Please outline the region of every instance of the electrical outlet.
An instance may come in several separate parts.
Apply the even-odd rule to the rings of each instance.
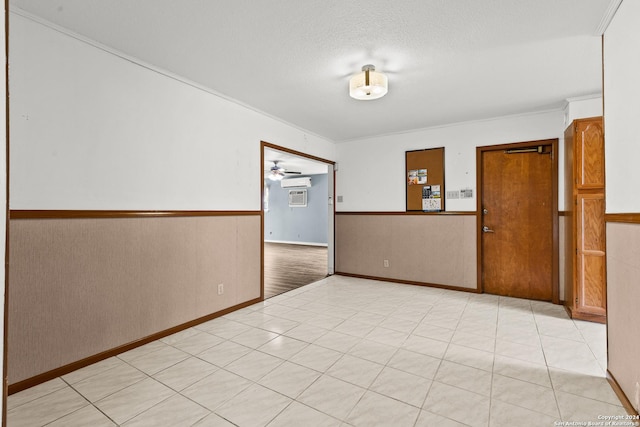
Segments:
[[[385,267],[389,267],[389,260],[385,260],[387,259],[383,260],[383,266]]]
[[[218,295],[222,295],[224,292],[224,284],[218,284],[218,287],[217,291]]]
[[[636,411],[640,410],[640,382],[636,382],[635,389]]]

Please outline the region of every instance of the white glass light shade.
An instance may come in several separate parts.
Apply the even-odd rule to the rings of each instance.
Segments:
[[[268,176],[268,180],[269,179],[273,181],[278,181],[282,180],[283,176],[278,173],[276,173],[272,171]]]
[[[388,80],[386,75],[375,71],[375,67],[371,65],[367,65],[363,67],[363,71],[350,79],[350,85],[349,92],[351,97],[360,100],[371,100],[380,98],[388,92]]]

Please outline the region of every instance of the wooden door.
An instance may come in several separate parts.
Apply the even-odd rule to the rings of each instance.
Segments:
[[[554,172],[552,153],[553,145],[541,140],[539,145],[534,146],[517,144],[513,149],[503,145],[501,149],[481,152],[481,230],[479,234],[481,241],[481,279],[484,292],[500,295],[548,301],[558,299],[554,295],[554,232],[554,211],[558,206],[552,202],[556,194]]]

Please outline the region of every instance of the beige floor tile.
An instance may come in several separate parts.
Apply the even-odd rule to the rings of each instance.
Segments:
[[[198,332],[171,345],[178,349],[189,354],[194,355],[202,352],[224,341],[224,339],[206,332]]]
[[[287,360],[302,350],[310,344],[306,342],[285,336],[279,336],[259,347],[258,350],[276,357]]]
[[[455,330],[450,329],[437,326],[427,323],[421,323],[413,330],[412,334],[415,335],[433,339],[442,341],[446,342],[450,342],[455,332]]]
[[[550,426],[555,421],[597,421],[597,415],[625,414],[604,376],[606,368],[606,325],[570,320],[562,307],[543,302],[333,276],[158,340],[8,397],[8,427],[111,425],[127,421],[128,425],[227,427],[235,425],[304,426],[353,426],[382,427],[404,425],[419,427],[502,426]],[[115,419],[110,419],[88,402],[92,402]]]
[[[314,342],[314,344],[344,353],[348,351],[361,341],[361,338],[354,336],[333,331],[329,331],[321,337]]]
[[[253,351],[231,363],[225,367],[226,370],[235,374],[253,381],[257,381],[264,376],[283,363],[285,360],[257,351]]]
[[[252,351],[251,348],[229,341],[225,341],[225,342],[206,350],[196,356],[197,357],[210,363],[220,367],[223,367]]]
[[[179,362],[188,358],[190,355],[187,353],[170,346],[167,346],[137,357],[129,362],[128,363],[148,375],[152,375],[174,365]]]
[[[558,404],[563,421],[590,422],[595,422],[602,421],[598,416],[608,415],[612,416],[617,415],[626,415],[625,409],[619,405],[614,405],[596,400],[591,399],[560,391],[556,391],[556,395]]]
[[[259,383],[264,386],[288,397],[294,399],[320,377],[321,373],[303,366],[288,362],[285,362],[276,368],[260,380]]]
[[[141,413],[134,418],[122,425],[125,427],[190,427],[196,422],[202,419],[211,413],[210,411],[188,399],[180,395],[175,395]]]
[[[450,344],[447,349],[447,351],[444,356],[444,359],[457,363],[491,372],[493,370],[494,356],[494,352],[486,352],[454,344]]]
[[[253,328],[231,338],[231,341],[244,346],[252,348],[257,348],[278,336],[278,334],[261,329]]]
[[[553,389],[535,384],[506,377],[497,374],[493,376],[492,399],[498,400],[518,406],[553,417],[559,418],[559,414],[555,396]]]
[[[322,328],[304,323],[285,332],[283,335],[299,340],[309,343],[313,343],[315,341],[323,335],[328,332],[327,329]]]
[[[386,364],[397,351],[397,347],[387,345],[364,339],[354,346],[349,352],[350,355],[381,364]]]
[[[443,360],[433,380],[486,396],[491,396],[492,373],[487,371],[459,364],[445,360]]]
[[[294,401],[277,416],[274,420],[269,423],[267,427],[298,427],[303,426],[326,427],[337,427],[342,425],[342,421],[338,420],[303,404]]]
[[[496,339],[495,354],[503,356],[513,358],[544,365],[545,363],[545,356],[542,350],[539,346],[530,346],[500,339]]]
[[[370,390],[416,407],[421,408],[426,396],[432,382],[431,380],[386,366],[371,385]]]
[[[74,412],[90,404],[79,394],[69,387],[65,387],[40,397],[11,410],[7,411],[7,425],[11,427],[27,427],[42,426]]]
[[[428,394],[424,404],[423,409],[461,423],[467,424],[471,426],[481,426],[485,427],[488,425],[490,400],[488,397],[434,381]]]
[[[181,394],[212,411],[225,402],[246,388],[251,385],[251,381],[227,371],[221,369],[208,376],[182,391]]]
[[[60,378],[56,378],[46,382],[11,395],[7,397],[7,410],[9,411],[17,407],[34,400],[52,393],[58,390],[68,387],[68,385]]]
[[[256,384],[254,384],[243,391],[216,409],[216,413],[227,420],[239,426],[257,427],[264,426],[272,420],[289,405],[292,400],[278,393]]]
[[[88,405],[53,422],[47,425],[47,427],[85,427],[89,426],[94,427],[114,427],[117,425],[92,405]]]
[[[500,375],[540,385],[547,387],[551,387],[551,381],[549,375],[547,366],[539,364],[528,362],[520,359],[516,359],[498,355],[495,355],[494,368],[493,372]]]
[[[546,415],[518,406],[513,405],[494,399],[491,403],[490,427],[511,427],[515,426],[522,427],[536,427],[545,426],[552,427],[557,422],[561,421],[559,417],[554,417]]]
[[[74,384],[74,389],[76,390],[91,402],[94,402],[147,378],[145,374],[139,370],[127,364],[123,364],[108,370],[92,376]]]
[[[602,377],[589,376],[570,371],[566,371],[555,368],[550,368],[549,371],[553,385],[554,390],[572,394],[596,400],[615,405],[620,405],[620,401],[609,384],[606,378]]]
[[[364,394],[366,390],[362,388],[346,382],[327,376],[323,376],[302,393],[296,400],[319,411],[344,421],[346,418]]]
[[[83,380],[116,367],[125,365],[127,363],[116,357],[112,357],[90,365],[72,372],[61,377],[66,382],[72,385]]]
[[[402,332],[396,331],[378,326],[371,331],[366,337],[367,340],[374,341],[383,344],[394,346],[398,346],[402,345],[407,338],[409,334]]]
[[[402,345],[403,349],[427,355],[438,358],[442,358],[447,350],[449,344],[445,342],[441,341],[414,335],[409,335]]]
[[[431,379],[434,377],[441,362],[440,359],[406,350],[400,349],[396,353],[388,363],[387,365],[399,370],[426,378]]]
[[[110,395],[94,403],[97,408],[108,416],[118,424],[122,424],[139,414],[168,398],[175,395],[176,392],[151,378],[147,378],[113,394]]]
[[[351,412],[346,420],[348,424],[358,427],[358,426],[367,427],[376,425],[385,426],[404,427],[402,426],[412,427],[417,419],[420,409],[415,407],[373,392],[367,391]]]
[[[239,334],[248,331],[251,327],[242,323],[224,318],[218,318],[196,326],[193,328],[210,333],[225,339],[230,339]]]
[[[342,357],[343,353],[327,348],[318,346],[314,344],[312,344],[307,347],[292,357],[291,357],[289,361],[315,370],[320,372],[324,372],[328,369],[338,360]]]
[[[422,410],[414,427],[463,427],[468,426],[468,424],[464,424],[431,412],[424,410]]]
[[[385,366],[346,354],[326,371],[326,374],[338,379],[357,385],[364,388],[368,388]]]
[[[173,390],[180,391],[209,375],[219,369],[218,367],[195,357],[190,357],[164,370],[159,372],[153,376],[156,380],[173,389]]]
[[[452,338],[451,342],[455,344],[476,349],[479,350],[489,352],[494,352],[495,348],[495,344],[496,340],[491,337],[487,337],[482,335],[470,333],[458,330],[457,329]]]

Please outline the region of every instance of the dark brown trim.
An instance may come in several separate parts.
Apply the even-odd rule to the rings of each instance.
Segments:
[[[609,214],[605,214],[605,222],[618,223],[625,223],[640,224],[640,213],[611,213]]]
[[[434,212],[412,211],[385,211],[381,212],[369,211],[341,211],[335,212],[337,216],[338,215],[397,215],[401,216],[410,215],[462,215],[475,216],[477,212],[471,211],[452,211]]]
[[[563,211],[558,211],[558,215],[559,217],[570,216],[571,214],[571,212]]]
[[[248,301],[173,327],[123,345],[88,357],[16,383],[9,385],[7,393],[12,394],[34,386],[69,373],[81,368],[117,355],[130,350],[200,324],[254,304],[263,301],[261,297]]]
[[[260,151],[260,221],[260,260],[260,296],[261,300],[264,300],[264,251],[265,253],[264,244],[264,224],[265,220],[264,211],[264,193],[266,182],[265,184],[264,169],[264,151],[265,143],[261,140]]]
[[[540,145],[551,145],[552,149],[552,179],[551,183],[552,189],[551,199],[552,207],[552,242],[553,247],[552,262],[552,302],[558,305],[560,301],[559,288],[559,226],[558,203],[558,173],[559,141],[556,137],[555,139],[538,140],[515,143],[476,147],[476,213],[477,219],[476,223],[477,249],[477,282],[478,292],[483,292],[482,250],[482,182],[482,153],[486,151],[494,151],[518,148],[523,148],[532,147]]]
[[[261,141],[261,147],[264,153],[264,148],[270,148],[279,151],[291,154],[309,159],[318,161],[324,163],[335,165],[335,162],[319,157],[311,155],[298,151],[266,142],[267,141]],[[264,164],[264,160],[263,161],[260,168],[263,168]]]
[[[613,375],[608,369],[606,375],[607,380],[615,393],[621,402],[623,406],[629,415],[640,415],[635,409],[626,395]]]
[[[403,284],[420,286],[438,288],[450,290],[460,291],[474,293],[481,293],[478,289],[453,286],[437,284],[399,279],[381,277],[364,275],[348,273],[344,272],[336,272],[335,275],[358,278],[380,281],[382,281]]]
[[[94,210],[10,210],[8,218],[12,219],[77,219],[81,218],[85,219],[90,218],[138,218],[161,217],[200,217],[223,216],[257,216],[261,214],[261,211],[146,211]]]
[[[333,180],[333,239],[333,246],[334,250],[333,257],[333,265],[335,269],[335,244],[336,238],[335,233],[336,197],[335,193],[336,185],[336,179],[335,162],[288,148],[269,143],[265,141],[260,141],[260,174],[261,196],[260,205],[261,227],[261,241],[260,245],[261,249],[261,298],[264,299],[264,189],[265,185],[264,170],[264,152],[266,148],[291,154],[304,158],[324,163],[332,166]]]

